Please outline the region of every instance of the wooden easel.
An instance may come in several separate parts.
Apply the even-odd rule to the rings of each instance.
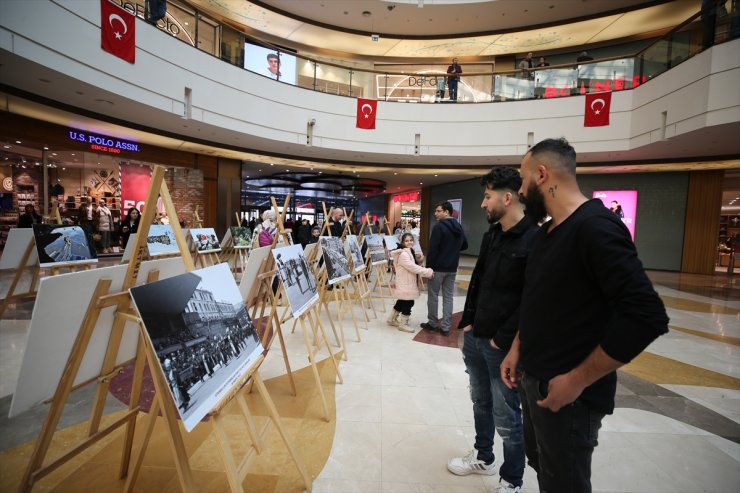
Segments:
[[[249,246],[236,248],[233,236],[229,235],[229,239],[222,246],[222,258],[228,259],[229,264],[232,272],[237,279],[240,272],[242,272],[246,265],[250,248]],[[242,220],[238,212],[235,212],[237,225],[238,227],[242,227]]]
[[[0,306],[0,319],[11,301],[15,301],[21,298],[30,297],[35,297],[37,293],[37,285],[40,275],[40,267],[37,259],[35,263],[31,265],[27,265],[35,246],[35,239],[31,237],[24,251],[20,264],[15,271],[15,274],[11,283]],[[21,293],[16,293],[15,291],[25,272],[28,268],[32,269],[31,279],[28,291]]]
[[[202,228],[203,226],[203,222],[199,215],[199,205],[196,205],[193,216],[194,217],[193,222],[193,227],[196,228]]]
[[[324,413],[324,419],[329,422],[330,416],[325,394],[316,362],[316,355],[320,349],[322,341],[326,347],[340,383],[343,381],[338,365],[320,318],[319,308],[320,302],[315,302],[296,317],[291,314],[301,327],[308,356],[316,384],[320,394]],[[278,231],[273,241],[273,247],[276,246],[278,236],[287,234],[282,227],[282,220],[284,216],[279,213],[274,197],[270,197],[276,214]],[[279,283],[279,292],[287,301],[286,291],[281,278],[278,275]],[[277,297],[272,297],[273,308],[277,310]],[[309,337],[306,322],[312,331],[313,343]],[[288,195],[283,210],[285,214],[290,196]],[[281,321],[286,319],[282,316]],[[287,238],[285,239],[287,245]]]

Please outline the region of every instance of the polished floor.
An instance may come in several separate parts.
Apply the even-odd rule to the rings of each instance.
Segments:
[[[330,403],[331,420],[326,423],[310,371],[300,328],[291,333],[291,322],[283,327],[289,360],[296,379],[298,396],[291,396],[277,342],[260,369],[286,426],[312,478],[314,492],[484,492],[493,490],[499,477],[457,477],[445,470],[448,458],[466,454],[472,447],[474,432],[468,384],[457,340],[398,332],[383,323],[392,301],[376,302],[377,318],[371,313],[367,328],[359,322],[360,343],[348,312],[343,318],[347,360],[338,363],[344,383],[339,384],[322,350],[321,378]],[[653,343],[648,350],[620,371],[616,412],[605,418],[593,462],[593,489],[597,492],[739,492],[740,486],[740,288],[737,275],[702,276],[650,271],[650,276],[666,305],[671,321],[671,332]],[[0,491],[14,491],[47,408],[42,404],[11,420],[6,417],[25,345],[34,300],[12,304],[0,324]],[[90,486],[92,480],[107,491],[119,491],[123,483],[113,479],[121,440],[115,433],[94,449],[39,482],[34,491],[105,491]],[[263,492],[302,491],[302,484],[280,440],[274,436],[267,441],[266,453],[249,463],[249,473],[243,483],[246,491]],[[202,491],[229,491],[211,427],[203,423],[185,438],[195,478]],[[167,443],[159,423],[137,484],[137,491],[178,491],[178,483]],[[82,435],[94,389],[83,388],[73,394],[57,433],[60,448],[74,437]],[[459,272],[454,311],[461,311],[474,258],[467,257]],[[411,317],[415,326],[424,320],[426,295],[421,295]],[[527,467],[523,492],[538,492],[534,471]],[[112,418],[126,407],[109,396],[106,411]],[[259,421],[265,419],[256,395],[248,398]],[[237,419],[231,424],[235,436],[246,442]],[[0,276],[0,289],[7,289],[9,274]],[[501,442],[496,439],[496,457],[502,457]]]

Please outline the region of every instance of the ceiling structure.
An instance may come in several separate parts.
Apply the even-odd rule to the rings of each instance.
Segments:
[[[456,158],[400,155],[367,155],[355,152],[331,150],[263,139],[193,121],[185,121],[170,112],[159,112],[104,89],[84,84],[66,75],[0,50],[0,79],[10,87],[22,88],[26,92],[64,103],[61,107],[0,92],[0,109],[60,125],[113,135],[154,146],[245,161],[250,179],[280,172],[295,173],[308,170],[317,173],[340,174],[386,181],[388,192],[397,192],[479,176],[492,165],[516,165],[522,156],[460,157]],[[659,141],[630,151],[579,154],[579,162],[586,164],[578,172],[605,173],[738,168],[738,160],[695,163],[687,163],[685,158],[693,156],[737,156],[736,135],[740,134],[740,122],[732,125],[708,127],[673,140]],[[293,0],[264,0],[265,4],[273,4],[284,9],[293,8],[294,15],[303,12],[310,3],[317,12],[315,20],[325,23],[345,14],[336,7],[340,4],[358,8],[387,10],[388,5],[396,5],[392,11],[413,17],[413,24],[422,22],[434,6],[431,0],[424,0],[424,7],[380,0]],[[631,0],[578,0],[553,2],[558,5],[559,18],[536,9],[529,13],[534,24],[542,24],[547,19],[568,20],[581,4],[587,15],[647,3]],[[469,8],[483,12],[492,7],[507,6],[515,12],[514,5],[547,5],[547,0],[500,0],[456,5],[462,12]],[[675,2],[646,2],[653,8],[696,5],[698,1],[679,0]],[[192,4],[209,3],[229,6],[252,3],[226,0],[192,0]],[[609,162],[656,161],[660,164],[610,166]],[[353,24],[336,21],[341,29],[353,29]],[[320,15],[322,4],[336,9]],[[519,19],[504,27],[511,30],[524,20]],[[510,19],[517,19],[516,15],[507,13]],[[570,9],[560,8],[561,3]]]
[[[457,56],[466,59],[491,59],[498,55],[522,54],[531,51],[542,53],[568,49],[576,50],[582,46],[658,35],[676,26],[701,10],[701,0],[456,0],[393,1],[389,0],[262,0],[258,1],[188,0],[191,4],[216,17],[237,25],[255,37],[304,52],[330,54],[347,58],[366,57],[375,61],[378,57],[435,59]],[[371,39],[371,34],[380,34],[377,43]]]

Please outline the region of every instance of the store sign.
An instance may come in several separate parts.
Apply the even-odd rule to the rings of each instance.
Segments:
[[[185,25],[168,11],[163,19],[157,20],[156,27],[179,39],[187,42],[195,47],[195,42],[192,36],[188,31],[186,22]],[[122,0],[116,0],[113,2],[120,6],[124,9],[142,19],[145,19],[145,4]]]
[[[396,203],[411,202],[415,202],[419,200],[419,192],[409,192],[411,193],[397,194],[393,196],[393,202]]]
[[[141,152],[140,144],[112,137],[99,135],[75,130],[68,130],[68,138],[74,142],[89,144],[89,150],[96,152],[105,152],[113,154],[120,154],[122,150],[132,152]]]

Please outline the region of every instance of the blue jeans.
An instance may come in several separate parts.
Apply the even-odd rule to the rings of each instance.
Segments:
[[[448,88],[449,96],[451,101],[457,101],[458,85],[458,79],[454,78],[449,78],[448,81]]]
[[[430,325],[440,328],[444,332],[449,332],[451,326],[452,318],[453,300],[456,272],[435,272],[434,277],[428,280],[428,298],[427,302],[428,314],[428,321]],[[438,300],[440,287],[442,291],[443,301],[443,306],[442,310],[443,314],[441,321],[438,317]]]
[[[548,409],[538,406],[536,401],[546,398],[548,381],[542,381],[525,374],[519,386],[521,392],[527,457],[530,465],[537,471],[540,493],[591,493],[591,460],[594,448],[598,445],[598,434],[604,414],[591,410],[578,400],[554,413]]]
[[[475,448],[478,452],[477,458],[486,462],[493,461],[494,428],[503,439],[504,462],[499,469],[499,476],[515,486],[522,486],[525,463],[525,450],[520,398],[517,390],[506,387],[501,380],[499,367],[507,353],[491,347],[489,339],[475,337],[471,331],[464,333],[463,357],[469,376],[476,434]]]

